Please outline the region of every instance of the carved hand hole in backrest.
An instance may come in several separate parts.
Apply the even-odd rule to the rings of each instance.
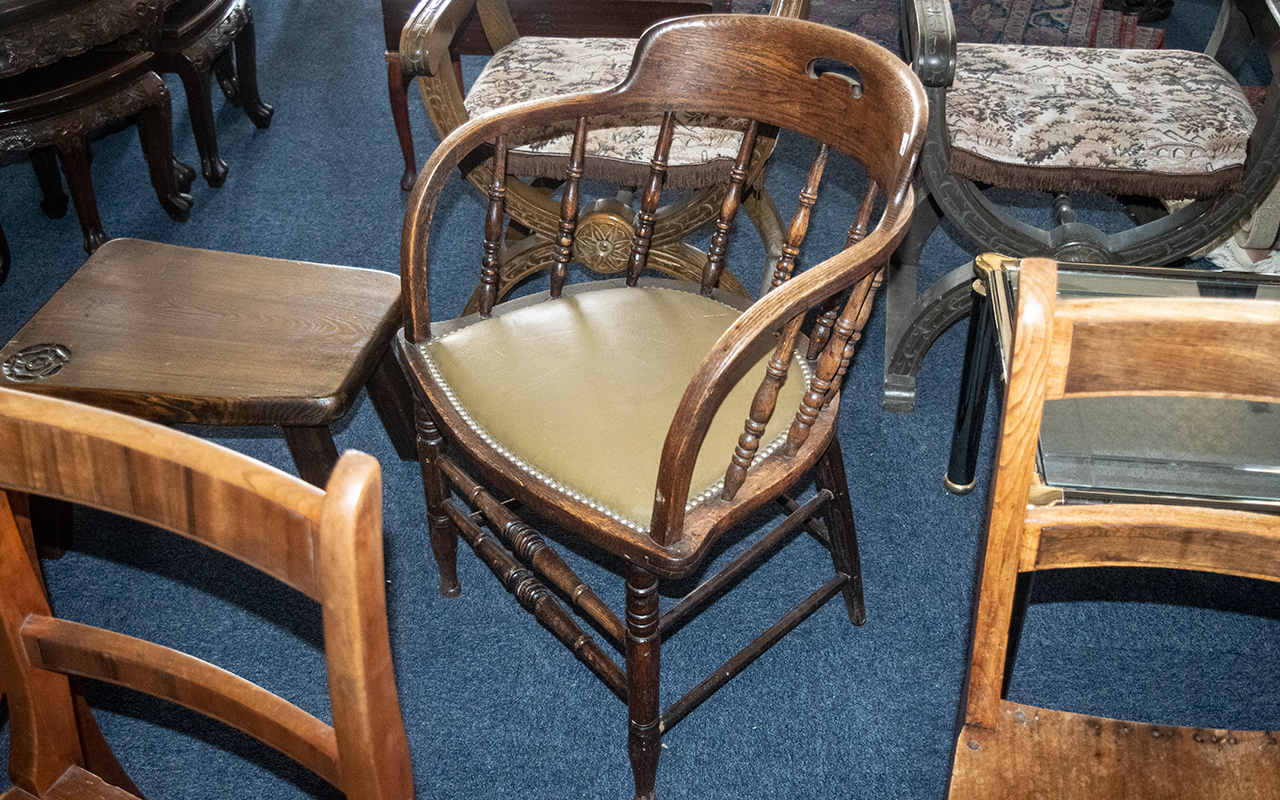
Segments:
[[[861,98],[863,93],[863,80],[861,75],[855,67],[839,60],[823,58],[813,60],[808,66],[808,71],[810,76],[815,79],[828,80],[839,80],[849,85],[852,95],[856,98]]]

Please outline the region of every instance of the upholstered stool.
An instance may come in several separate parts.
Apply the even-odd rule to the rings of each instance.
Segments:
[[[210,186],[217,187],[224,183],[229,168],[218,155],[210,86],[210,72],[217,76],[222,91],[233,106],[239,107],[260,130],[269,127],[274,109],[260,100],[257,87],[255,41],[252,11],[246,0],[180,0],[164,14],[157,49],[157,59],[161,71],[179,74],[186,92],[191,123],[201,161],[202,172]],[[230,61],[233,45],[235,62]]]
[[[1183,51],[1057,48],[1027,46],[960,44],[957,50],[956,79],[946,96],[946,116],[951,138],[951,171],[969,179],[1008,187],[1061,192],[1081,190],[1177,199],[1213,197],[1239,188],[1243,178],[1246,150],[1256,119],[1243,92],[1230,74],[1208,55]]]
[[[46,193],[42,208],[53,217],[62,216],[66,202],[51,153],[59,155],[83,233],[85,251],[91,253],[108,238],[102,227],[89,170],[90,137],[96,132],[125,124],[137,124],[152,184],[163,208],[176,221],[188,220],[193,200],[186,192],[186,165],[175,165],[172,148],[169,94],[162,79],[155,73],[152,54],[93,51],[0,80],[0,165],[30,156]]]
[[[0,385],[62,397],[165,423],[281,426],[302,478],[322,486],[338,456],[328,425],[346,414],[364,385],[401,457],[417,458],[412,441],[412,399],[389,343],[401,323],[399,276],[392,273],[194,249],[130,239],[116,239],[104,244],[0,351]]]

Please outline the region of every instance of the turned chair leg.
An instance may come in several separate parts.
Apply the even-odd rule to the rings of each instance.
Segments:
[[[251,8],[246,7],[246,23],[235,39],[234,46],[236,62],[236,93],[242,109],[257,128],[264,129],[269,127],[274,111],[273,107],[264,103],[259,96],[256,68],[256,36]]]
[[[388,53],[388,85],[390,104],[394,123],[405,166],[400,183],[402,190],[407,191],[412,190],[416,174],[416,162],[408,106],[408,87],[414,76],[404,72],[400,66],[398,53]]]
[[[90,172],[88,142],[81,138],[65,138],[58,142],[58,151],[69,191],[82,230],[85,252],[91,254],[108,239],[102,227]]]
[[[654,800],[656,776],[661,744],[659,681],[660,644],[657,576],[639,567],[630,566],[626,583],[626,665],[629,715],[628,748],[635,788],[635,800]]]
[[[440,577],[440,594],[445,597],[457,597],[460,593],[460,585],[457,577],[456,560],[458,533],[443,507],[450,493],[446,479],[437,465],[437,461],[443,453],[444,441],[433,418],[419,398],[414,402],[417,433],[417,446],[428,515],[428,528],[430,543]]]
[[[852,513],[842,452],[838,438],[833,438],[827,450],[817,463],[816,478],[818,486],[831,492],[833,496],[827,505],[824,514],[829,532],[829,543],[835,571],[849,577],[842,590],[850,622],[858,627],[866,622],[866,613],[859,553],[854,518]]]

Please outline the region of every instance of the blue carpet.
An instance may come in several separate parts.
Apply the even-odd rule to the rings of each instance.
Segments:
[[[917,412],[901,417],[881,412],[879,391],[884,322],[882,308],[874,319],[845,391],[841,430],[864,564],[869,622],[855,630],[838,602],[830,603],[682,723],[664,740],[658,787],[663,798],[937,798],[943,794],[963,665],[976,544],[985,508],[986,474],[969,497],[950,496],[941,487],[963,347],[963,325],[945,334],[923,363]],[[135,133],[117,133],[96,143],[93,173],[107,233],[195,246],[396,271],[405,197],[398,188],[401,163],[386,103],[379,11],[373,3],[255,0],[262,96],[278,109],[271,129],[260,132],[230,105],[216,108],[220,149],[231,168],[225,187],[213,190],[197,180],[191,221],[172,223],[153,199]],[[420,797],[629,798],[625,708],[524,614],[476,558],[460,553],[461,598],[444,601],[436,591],[417,466],[398,461],[366,400],[337,429],[338,447],[366,450],[383,461],[390,612],[397,673]],[[1014,699],[1156,722],[1259,728],[1280,726],[1280,596],[1247,581],[1101,571],[1039,581],[1012,690]],[[181,646],[256,680],[324,717],[326,713],[318,615],[310,602],[186,541],[86,512],[77,517],[77,549],[46,567],[58,612]],[[151,797],[333,797],[332,788],[232,730],[208,730],[189,715],[108,687],[93,687],[91,697],[106,735],[141,788]],[[802,540],[663,648],[664,697],[683,692],[758,631],[767,615],[811,588],[830,562],[820,547]],[[13,249],[14,271],[0,291],[0,333],[6,340],[83,261],[75,219],[49,220],[39,212],[37,186],[28,166],[0,169],[0,216]],[[293,470],[282,440],[263,430],[194,430],[284,469]],[[1178,0],[1167,46],[1201,44],[1212,24],[1212,0]],[[923,254],[927,281],[972,256],[944,227]],[[577,552],[571,562],[616,606],[623,588],[594,553]],[[173,79],[175,145],[182,160],[198,164],[180,85]],[[775,170],[782,179],[802,166],[808,150],[784,141]],[[468,277],[433,286],[433,303],[456,303],[471,289]],[[412,107],[420,164],[435,143],[424,115]],[[8,748],[7,709],[0,703],[0,753]],[[471,192],[453,199],[461,214],[475,212]],[[124,541],[123,553],[103,543],[108,535]]]

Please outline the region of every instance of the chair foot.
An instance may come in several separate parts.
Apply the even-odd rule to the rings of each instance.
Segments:
[[[416,179],[416,170],[407,165],[400,180],[400,186],[402,190],[407,192],[412,190]]]
[[[162,206],[171,219],[177,222],[187,222],[190,218],[190,214],[193,203],[192,195],[182,192],[173,192],[161,200]]]
[[[210,187],[215,188],[221,187],[225,182],[229,169],[225,161],[215,154],[208,158],[202,159],[201,168],[202,174]]]
[[[267,129],[270,125],[274,112],[274,107],[259,100],[254,103],[246,103],[244,107],[244,112],[257,128],[262,129]]]
[[[111,239],[100,226],[92,228],[87,228],[83,231],[84,239],[84,249],[86,253],[92,255],[99,247]]]
[[[181,193],[189,193],[195,178],[196,173],[194,168],[174,158],[173,165],[175,180],[178,188]]]

